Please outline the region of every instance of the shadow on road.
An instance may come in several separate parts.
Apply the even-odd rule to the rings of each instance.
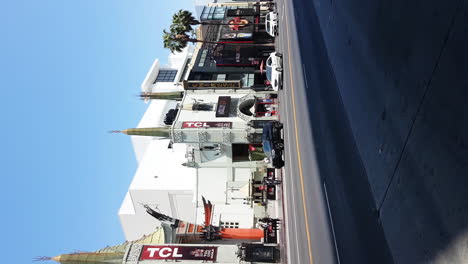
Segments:
[[[306,69],[309,86],[307,92],[310,103],[311,123],[320,124],[314,132],[315,142],[323,142],[317,148],[323,177],[332,190],[330,196],[342,254],[355,261],[349,247],[355,240],[364,243],[359,249],[369,254],[368,260],[375,260],[380,256],[391,261],[386,250],[387,243],[395,263],[462,263],[468,259],[468,157],[468,31],[468,7],[464,0],[443,1],[404,1],[344,0],[318,1],[294,0],[303,62],[307,62]],[[303,47],[323,43],[316,40],[317,36],[323,36],[325,46],[314,48],[324,54]],[[321,29],[313,29],[316,22],[310,13],[316,11]],[[386,239],[380,240],[381,227]],[[354,233],[350,228],[358,228]]]

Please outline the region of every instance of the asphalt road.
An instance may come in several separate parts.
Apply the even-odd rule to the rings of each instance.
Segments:
[[[468,0],[427,1],[323,0],[279,0],[280,35],[277,39],[277,49],[284,54],[284,91],[280,92],[281,107],[280,118],[286,125],[286,139],[284,192],[286,208],[286,233],[289,263],[465,263],[468,258],[468,194],[466,190],[468,165],[468,88]]]
[[[294,8],[291,1],[278,1],[278,8],[281,24],[279,30],[281,35],[276,39],[277,50],[284,54],[284,90],[280,92],[280,118],[285,124],[285,162],[284,192],[286,221],[287,262],[302,264],[310,263],[393,263],[375,208],[370,188],[362,162],[356,148],[349,124],[331,67],[313,5],[307,5]]]

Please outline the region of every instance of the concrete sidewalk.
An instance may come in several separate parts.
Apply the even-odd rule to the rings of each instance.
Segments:
[[[276,200],[268,200],[266,209],[266,213],[268,217],[280,219],[281,221],[278,232],[278,244],[280,245],[281,257],[281,263],[287,263],[287,254],[285,234],[285,220],[283,190],[283,184],[279,184],[276,189]],[[283,169],[277,169],[277,179],[283,180]]]

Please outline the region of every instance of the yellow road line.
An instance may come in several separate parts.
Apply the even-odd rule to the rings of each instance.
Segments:
[[[306,204],[304,184],[304,179],[302,169],[302,163],[300,146],[298,138],[297,117],[296,112],[296,108],[294,90],[294,84],[292,76],[292,70],[291,59],[288,60],[289,67],[291,90],[291,95],[293,112],[293,116],[295,132],[296,149],[298,157],[299,173],[301,186],[303,206],[304,214],[304,218],[306,227],[306,231],[308,246],[308,251],[309,255],[310,263],[313,264],[312,250],[311,243],[309,227],[308,214]],[[288,55],[292,54],[291,53],[290,42],[289,31],[289,27],[287,19],[285,19],[286,23],[286,30],[288,38],[287,37]]]

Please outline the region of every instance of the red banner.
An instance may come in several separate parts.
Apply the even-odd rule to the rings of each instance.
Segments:
[[[199,246],[171,246],[167,245],[155,246],[150,246],[148,245],[143,247],[142,253],[139,260],[195,260],[216,261],[217,251],[217,247]]]
[[[183,122],[182,127],[185,128],[231,128],[232,126],[232,122],[205,122],[201,121],[203,122]]]

